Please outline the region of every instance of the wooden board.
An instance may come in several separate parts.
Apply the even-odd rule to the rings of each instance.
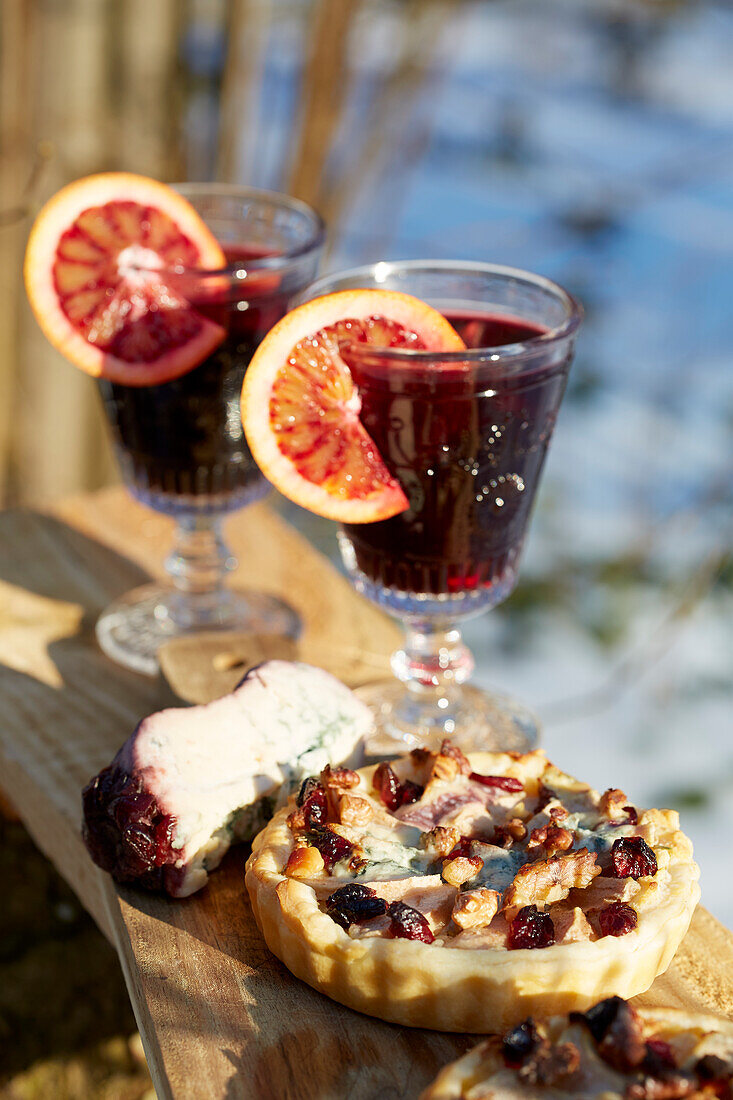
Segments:
[[[250,1097],[326,1100],[416,1097],[444,1062],[466,1049],[473,1039],[390,1026],[341,1008],[297,981],[268,953],[255,927],[243,883],[243,852],[233,851],[202,894],[177,902],[115,887],[89,860],[79,837],[80,789],[89,777],[109,760],[141,716],[173,700],[166,683],[128,673],[103,657],[92,639],[95,616],[110,599],[157,573],[169,543],[170,524],[131,504],[120,490],[115,490],[65,503],[53,516],[21,511],[0,515],[0,786],[10,796],[38,844],[59,869],[118,949],[158,1096],[177,1100]],[[384,672],[398,632],[381,614],[360,599],[323,558],[264,506],[256,506],[232,521],[228,532],[239,559],[248,563],[248,583],[289,600],[306,622],[299,652],[357,684]],[[641,1000],[733,1015],[733,936],[701,909],[672,967]]]

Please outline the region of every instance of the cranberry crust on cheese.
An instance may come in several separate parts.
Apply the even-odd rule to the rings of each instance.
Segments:
[[[519,1100],[524,1096],[589,1100],[667,1100],[686,1097],[696,1100],[730,1099],[733,1094],[733,1024],[718,1017],[665,1008],[636,1008],[621,998],[611,996],[584,1012],[542,1020],[529,1018],[505,1034],[491,1036],[440,1073],[431,1087],[422,1094],[421,1100]]]
[[[600,794],[550,764],[544,754],[478,753],[467,757],[447,740],[438,754],[418,749],[406,757],[359,771],[329,768],[305,781],[298,795],[255,839],[245,878],[256,918],[270,949],[300,978],[346,1005],[400,1024],[478,1033],[512,1025],[540,1007],[544,1013],[586,1008],[606,993],[630,996],[646,989],[668,965],[688,927],[699,893],[692,848],[672,810],[640,810],[617,788]]]
[[[371,712],[336,677],[306,664],[272,660],[249,671],[234,692],[207,705],[163,710],[144,719],[108,766],[89,782],[83,793],[83,838],[94,861],[117,879],[184,898],[202,887],[233,841],[249,840],[271,815],[279,796],[297,788],[308,773],[352,758],[373,723]]]

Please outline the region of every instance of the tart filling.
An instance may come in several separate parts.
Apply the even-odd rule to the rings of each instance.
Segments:
[[[722,1019],[671,1009],[636,1009],[620,997],[610,997],[585,1012],[541,1020],[529,1018],[503,1035],[493,1035],[443,1070],[420,1100],[515,1100],[527,1096],[595,1098],[606,1100],[673,1100],[684,1097],[706,1100],[733,1096],[733,1025]]]
[[[645,990],[669,962],[688,926],[699,892],[690,841],[679,829],[675,811],[638,810],[618,788],[600,794],[550,764],[543,753],[465,755],[447,740],[438,754],[416,749],[410,756],[360,771],[328,768],[305,781],[296,799],[257,837],[247,869],[247,884],[257,919],[272,950],[300,977],[345,1003],[389,1020],[449,1030],[486,1031],[526,1015],[528,1005],[555,1012],[588,1006],[605,991],[628,995]],[[334,964],[338,956],[349,959],[346,968]]]

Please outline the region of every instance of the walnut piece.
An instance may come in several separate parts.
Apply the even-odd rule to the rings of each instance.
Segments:
[[[511,848],[515,841],[521,841],[525,839],[527,835],[527,828],[520,818],[517,817],[509,819],[504,825],[497,825],[495,829],[492,841],[497,846],[507,849]]]
[[[559,852],[566,851],[572,847],[574,836],[570,830],[555,824],[550,824],[532,830],[527,846],[528,851],[541,849],[548,855],[553,855]]]
[[[338,811],[341,824],[348,826],[364,826],[370,821],[373,815],[373,808],[367,799],[346,793],[340,796]]]
[[[471,766],[467,758],[462,751],[449,740],[444,738],[441,746],[440,755],[449,757],[455,760],[458,765],[461,774],[467,775],[472,771]]]
[[[435,854],[436,858],[443,858],[449,855],[461,838],[460,830],[451,826],[437,826],[431,830],[421,834],[420,841],[421,848]]]
[[[628,804],[629,800],[623,790],[616,788],[608,788],[601,796],[599,804],[599,810],[606,817],[613,820],[626,818],[625,808]]]
[[[294,848],[289,857],[284,870],[286,876],[298,880],[309,879],[317,876],[324,871],[324,861],[320,852],[313,846],[299,845]]]
[[[460,773],[460,768],[458,762],[452,757],[440,753],[436,756],[431,769],[430,776],[430,780],[436,780],[450,782],[457,778]]]
[[[289,814],[287,818],[287,824],[293,834],[297,835],[306,831],[307,827],[305,817],[305,811],[304,807],[297,807],[294,811]]]
[[[360,778],[358,773],[350,769],[343,767],[338,767],[332,768],[329,764],[322,770],[320,778],[322,785],[327,788],[332,787],[340,789],[352,789],[360,784]]]
[[[581,1061],[579,1049],[571,1042],[553,1044],[545,1038],[518,1069],[518,1076],[523,1083],[530,1086],[546,1086],[551,1087],[568,1082],[577,1071]]]
[[[456,925],[463,930],[488,926],[498,911],[500,896],[499,892],[486,888],[479,888],[461,893],[457,896],[452,913],[452,918]]]
[[[458,887],[475,877],[483,867],[483,862],[480,856],[458,856],[455,858],[447,861],[443,864],[442,873],[443,880],[450,885]]]
[[[522,866],[505,893],[503,911],[508,921],[512,921],[522,907],[533,904],[542,907],[564,899],[573,888],[585,889],[601,871],[596,865],[597,853],[591,853],[584,847],[577,851]]]

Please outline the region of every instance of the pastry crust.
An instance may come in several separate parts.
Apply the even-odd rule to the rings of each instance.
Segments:
[[[557,943],[547,948],[507,950],[504,945],[459,950],[464,941],[448,948],[439,936],[432,944],[374,934],[354,938],[318,905],[344,883],[364,881],[353,873],[331,877],[324,871],[308,880],[286,876],[284,870],[296,843],[287,819],[292,806],[279,812],[255,840],[246,870],[246,883],[256,920],[271,951],[300,979],[348,1007],[403,1025],[481,1034],[506,1028],[533,1014],[546,1015],[584,1009],[612,993],[628,998],[647,989],[668,966],[689,925],[699,894],[698,873],[688,838],[677,829],[677,815],[670,811],[648,811],[640,815],[636,835],[663,836],[659,875],[641,880],[633,900],[639,923],[629,934]],[[543,753],[536,752],[523,755],[482,753],[469,756],[471,769],[486,776],[509,775],[525,780],[529,788],[552,778],[556,790],[565,785],[568,806],[578,790],[600,802],[598,794],[548,765]],[[375,803],[372,767],[359,771],[360,784],[348,793]],[[427,800],[431,784],[449,780],[431,779],[423,797]]]
[[[620,1073],[597,1058],[593,1042],[579,1027],[573,1028],[566,1018],[546,1020],[546,1029],[558,1039],[580,1039],[581,1069],[579,1084],[563,1082],[562,1087],[527,1085],[512,1070],[508,1070],[500,1051],[500,1041],[495,1037],[485,1040],[440,1072],[430,1087],[421,1094],[420,1100],[500,1100],[518,1100],[529,1095],[547,1100],[569,1100],[574,1095],[580,1100],[623,1100],[626,1087],[633,1075]],[[730,1062],[733,1057],[733,1023],[720,1017],[664,1007],[656,1008],[635,1007],[635,1012],[640,1021],[645,1039],[656,1037],[673,1044],[679,1054],[680,1065],[691,1065],[701,1054],[714,1052]]]

